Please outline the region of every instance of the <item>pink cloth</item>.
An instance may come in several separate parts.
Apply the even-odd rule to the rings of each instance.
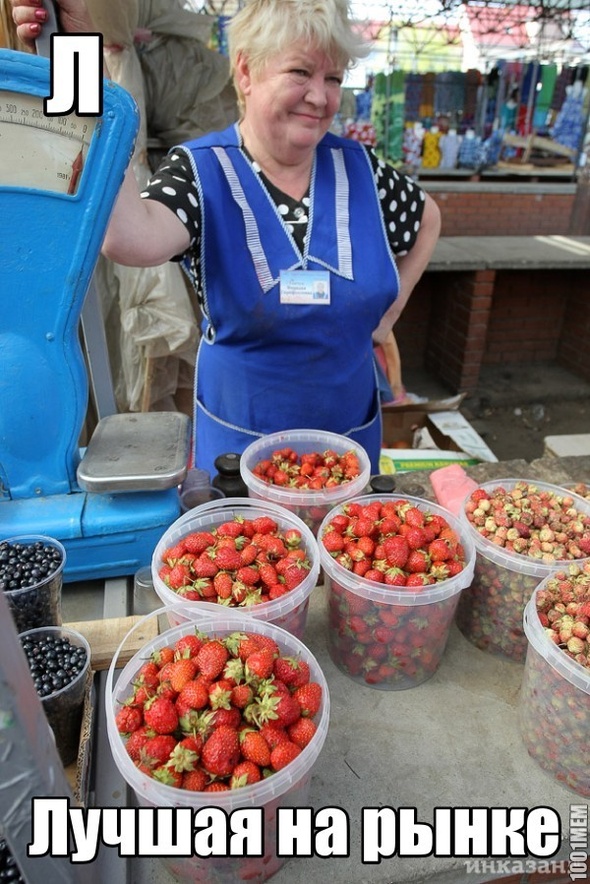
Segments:
[[[458,517],[467,495],[477,488],[478,484],[468,476],[460,465],[453,464],[431,472],[430,480],[438,502]]]

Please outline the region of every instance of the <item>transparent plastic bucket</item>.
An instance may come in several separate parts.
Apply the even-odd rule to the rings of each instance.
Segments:
[[[346,436],[316,430],[298,429],[267,435],[249,445],[241,455],[240,468],[242,478],[248,488],[250,497],[279,504],[293,512],[307,524],[315,535],[322,521],[329,510],[340,502],[362,494],[367,487],[371,473],[370,460],[365,449]],[[345,484],[318,491],[280,487],[268,483],[254,475],[253,470],[258,463],[268,457],[276,450],[285,447],[291,447],[298,455],[315,452],[322,452],[330,448],[340,456],[353,449],[358,454],[361,471],[358,477]]]
[[[329,726],[330,702],[327,682],[319,664],[307,647],[294,636],[279,627],[235,613],[214,617],[193,612],[192,617],[165,631],[144,645],[129,661],[117,676],[118,661],[134,631],[145,629],[147,620],[171,613],[168,608],[151,613],[133,626],[121,643],[108,669],[105,693],[107,734],[114,761],[121,775],[134,791],[139,805],[149,807],[187,807],[197,810],[215,805],[229,816],[233,811],[243,808],[263,808],[265,851],[260,857],[162,857],[163,866],[179,881],[201,882],[265,881],[284,864],[285,858],[276,855],[276,813],[280,807],[305,807],[309,805],[309,788],[314,767],[325,742]],[[310,679],[321,684],[323,697],[321,707],[315,718],[317,730],[311,741],[291,763],[258,783],[215,794],[180,789],[164,784],[142,773],[130,759],[116,725],[115,718],[118,708],[132,692],[132,683],[139,669],[155,650],[169,645],[196,629],[212,637],[222,637],[236,631],[255,633],[270,637],[278,643],[281,654],[305,660],[310,665]]]
[[[463,507],[460,514],[460,518],[473,539],[477,551],[473,581],[470,588],[462,594],[456,613],[456,622],[463,635],[480,649],[522,664],[526,656],[528,643],[523,628],[523,616],[525,607],[539,583],[550,574],[564,565],[563,561],[547,563],[503,549],[482,536],[469,521]],[[479,486],[488,491],[501,487],[511,490],[518,482],[524,482],[562,497],[567,493],[563,487],[527,479],[508,478],[483,483]],[[577,496],[575,506],[580,511],[590,515],[590,503]]]
[[[351,572],[334,560],[322,543],[322,537],[331,519],[343,510],[345,504],[334,508],[325,518],[318,533],[321,565],[326,579],[328,595],[328,645],[331,658],[337,667],[355,682],[383,690],[402,690],[415,687],[430,678],[438,669],[447,644],[449,633],[461,591],[472,582],[476,547],[458,519],[444,508],[421,498],[394,494],[389,495],[369,495],[354,499],[355,503],[369,503],[402,499],[426,512],[443,516],[458,535],[465,551],[465,568],[457,575],[417,591],[388,586],[368,580]],[[389,629],[390,637],[386,633],[374,638],[376,625]],[[359,641],[359,631],[362,627],[358,617],[368,628]]]
[[[316,540],[310,530],[295,514],[276,504],[244,498],[225,498],[219,501],[213,501],[188,512],[173,523],[157,544],[152,557],[152,576],[155,590],[164,605],[175,606],[175,613],[170,613],[169,618],[172,625],[180,620],[185,611],[201,611],[208,614],[225,616],[228,610],[235,610],[253,619],[276,624],[301,639],[306,626],[310,595],[319,580],[319,554]],[[159,576],[164,551],[192,532],[209,530],[237,516],[246,519],[253,519],[263,516],[271,516],[278,524],[281,532],[294,528],[300,531],[310,567],[305,579],[289,592],[274,600],[244,607],[229,608],[213,602],[182,600],[174,590],[169,588]]]
[[[590,798],[590,671],[569,657],[546,636],[536,610],[536,593],[543,589],[549,577],[542,582],[525,608],[523,619],[524,630],[528,643],[519,703],[519,723],[521,735],[528,752],[553,779],[580,795]]]

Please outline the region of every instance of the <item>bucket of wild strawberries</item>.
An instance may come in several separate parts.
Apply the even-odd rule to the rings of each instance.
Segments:
[[[305,629],[310,598],[319,576],[319,556],[316,539],[299,517],[279,505],[247,498],[228,498],[201,505],[189,511],[170,526],[158,543],[152,556],[152,576],[155,590],[164,605],[173,606],[176,613],[170,613],[171,626],[178,622],[182,611],[224,616],[230,610],[236,610],[251,618],[275,624],[302,638]]]
[[[475,548],[472,540],[457,518],[444,508],[420,498],[368,495],[344,503],[330,511],[323,521],[318,534],[321,564],[327,581],[329,614],[328,641],[330,656],[337,667],[355,681],[382,690],[400,690],[415,687],[430,678],[440,665],[461,591],[470,584],[473,575]]]
[[[590,796],[590,561],[582,565],[573,564],[545,578],[525,607],[523,622],[528,645],[519,705],[519,722],[522,738],[529,753],[547,773],[560,783],[580,795]]]
[[[122,642],[110,666],[106,686],[106,718],[109,743],[115,764],[143,807],[190,809],[195,813],[215,809],[219,817],[215,824],[220,837],[195,834],[192,817],[186,856],[162,857],[162,862],[176,880],[190,882],[265,881],[283,865],[285,857],[277,856],[277,809],[285,807],[307,807],[312,775],[328,733],[330,702],[327,683],[317,660],[303,643],[283,629],[233,611],[215,618],[197,613],[146,643],[117,674],[118,661],[135,630],[143,628],[148,617],[158,618],[166,609],[160,609],[137,623]],[[228,855],[225,837],[233,813],[245,809],[259,809],[261,839],[247,845],[249,855]],[[221,851],[211,856],[210,838]]]
[[[474,541],[477,550],[473,583],[462,595],[457,609],[456,620],[461,632],[478,648],[520,663],[524,662],[528,644],[523,628],[524,609],[537,585],[551,573],[569,562],[582,561],[590,556],[590,503],[560,487],[546,483],[512,478],[483,483],[468,496],[459,515]]]
[[[293,512],[307,524],[315,535],[321,522],[331,508],[341,502],[364,493],[369,481],[371,470],[369,457],[364,448],[345,436],[311,429],[297,429],[267,435],[250,444],[240,457],[240,469],[242,478],[248,488],[249,497],[278,504]]]

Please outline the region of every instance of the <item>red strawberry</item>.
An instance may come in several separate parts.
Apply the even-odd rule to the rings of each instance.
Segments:
[[[406,524],[415,527],[420,527],[424,526],[425,516],[424,512],[415,506],[408,506],[403,512],[403,517]]]
[[[181,541],[180,543],[168,548],[163,551],[162,558],[165,563],[169,565],[173,565],[177,560],[181,558],[185,551],[184,545]]]
[[[285,728],[273,722],[269,722],[261,725],[259,732],[263,737],[271,750],[280,743],[289,740],[289,737]]]
[[[221,725],[213,731],[206,741],[203,747],[201,759],[203,766],[207,772],[214,776],[225,777],[230,776],[240,759],[239,737],[236,729],[225,725]]]
[[[406,570],[415,573],[425,573],[429,570],[430,560],[426,552],[418,550],[411,550],[406,563]]]
[[[236,765],[231,776],[229,783],[231,789],[240,788],[244,786],[259,782],[262,778],[261,772],[258,766],[251,761],[245,760]]]
[[[182,771],[177,771],[173,764],[167,763],[155,769],[152,774],[153,778],[164,784],[177,788],[181,788],[184,775]]]
[[[404,568],[408,559],[409,551],[409,547],[407,539],[400,535],[384,538],[383,545],[386,558],[390,566],[400,569]]]
[[[248,586],[255,586],[259,581],[259,573],[258,569],[249,565],[247,566],[239,567],[236,573],[236,579],[244,583]]]
[[[396,567],[388,568],[383,576],[383,581],[386,585],[393,586],[405,586],[407,581],[407,577],[403,569]]]
[[[147,725],[159,734],[172,734],[178,726],[178,714],[175,706],[172,700],[166,697],[158,696],[147,702],[144,708],[144,720]]]
[[[299,562],[294,562],[285,569],[282,574],[282,577],[286,586],[291,590],[297,587],[306,577],[309,571],[309,567],[298,561]]]
[[[178,639],[174,646],[174,655],[176,658],[181,657],[195,657],[203,644],[203,640],[193,632]],[[160,649],[163,651],[166,649]]]
[[[245,729],[240,734],[240,745],[242,756],[246,759],[255,763],[260,767],[267,767],[270,763],[270,749],[263,735],[258,731],[250,729]]]
[[[225,646],[218,640],[210,640],[205,643],[198,653],[196,659],[200,672],[205,676],[213,679],[221,674],[229,657],[229,653]]]
[[[170,754],[175,748],[177,741],[172,735],[156,735],[146,740],[140,752],[140,756],[141,764],[151,770],[155,769],[165,763],[169,758]]]
[[[280,743],[271,751],[271,767],[276,771],[283,769],[285,767],[301,754],[302,749],[292,741],[288,740]]]
[[[236,538],[242,534],[242,522],[235,520],[237,521],[227,521],[217,526],[216,531],[216,535],[219,537],[225,536],[233,538]]]
[[[242,563],[242,566],[247,566],[253,563],[256,559],[259,551],[257,545],[249,541],[240,551],[240,555]]]
[[[314,717],[317,713],[321,705],[322,697],[322,690],[321,685],[316,682],[309,682],[309,683],[294,690],[293,697],[297,702],[301,710],[301,715],[305,717]]]
[[[408,575],[406,582],[406,587],[411,588],[419,588],[427,585],[431,585],[436,582],[435,578],[423,572],[415,572]]]
[[[310,743],[317,730],[317,726],[313,720],[307,717],[302,717],[287,728],[287,732],[290,739],[302,749]]]
[[[226,571],[218,571],[213,580],[213,586],[218,597],[223,600],[230,599],[232,596],[233,584],[234,582],[230,574]]]
[[[209,697],[209,690],[206,681],[199,678],[190,681],[185,684],[176,700],[176,706],[180,717],[184,716],[190,710],[196,710],[204,708],[208,705]]]
[[[278,580],[278,575],[276,569],[272,564],[267,562],[268,563],[261,563],[258,568],[260,581],[267,587],[274,586]]]
[[[253,699],[254,695],[251,686],[247,684],[240,684],[233,687],[231,694],[231,704],[240,709],[244,709]]]
[[[259,633],[250,633],[246,633],[248,638],[252,638],[257,643],[260,648],[264,647],[270,649],[275,657],[280,656],[280,650],[276,641],[270,636]]]
[[[153,736],[153,732],[147,726],[143,725],[132,733],[125,744],[125,748],[130,758],[135,762],[139,762],[141,751],[148,739],[149,739]]]
[[[426,544],[426,535],[424,529],[420,527],[415,527],[409,526],[407,531],[404,534],[405,537],[411,550],[419,549]]]
[[[275,717],[272,718],[274,723],[286,728],[297,720],[301,714],[301,707],[295,696],[296,692],[300,690],[304,690],[310,685],[307,685],[297,689],[292,696],[288,691],[277,698],[276,695],[272,697],[271,702],[273,712]]]
[[[126,705],[122,706],[116,714],[115,721],[119,733],[124,734],[131,734],[143,725],[143,711],[137,706]]]
[[[170,588],[175,590],[192,583],[192,578],[188,566],[182,562],[178,562],[170,570],[165,581]]]
[[[428,554],[432,562],[438,562],[445,561],[451,557],[452,551],[448,542],[443,539],[437,538],[432,541],[428,546]]]
[[[245,667],[247,678],[255,677],[259,679],[266,679],[272,674],[274,665],[275,656],[273,652],[270,648],[263,648],[249,655],[245,662]]]
[[[197,742],[194,737],[188,736],[176,744],[170,755],[168,763],[176,772],[183,772],[193,770],[197,765],[202,747],[201,743]]]
[[[266,534],[270,534],[278,531],[278,525],[276,521],[269,516],[261,516],[252,520],[252,527],[255,533]]]
[[[307,683],[310,677],[310,669],[309,665],[306,661],[292,657],[287,657],[279,656],[274,662],[274,666],[273,670],[275,677],[290,687],[297,687]]]
[[[180,693],[185,685],[192,680],[197,670],[197,665],[196,658],[180,658],[172,664],[170,672],[169,680],[172,687],[175,692]]]
[[[193,564],[193,569],[194,575],[198,578],[213,578],[219,569],[210,556],[208,552],[204,552]]]
[[[218,546],[213,553],[212,559],[219,570],[234,571],[240,569],[242,564],[240,552],[235,547],[225,546]]]
[[[204,790],[208,783],[208,774],[201,768],[196,768],[196,769],[186,772],[183,778],[182,787],[184,789],[192,791],[204,791]]]
[[[187,552],[198,555],[215,544],[215,538],[211,532],[203,531],[198,532],[194,532],[184,537],[182,544]]]

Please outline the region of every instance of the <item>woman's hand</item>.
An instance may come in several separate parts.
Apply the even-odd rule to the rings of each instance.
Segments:
[[[38,38],[48,17],[47,11],[44,4],[51,0],[10,0],[12,8],[12,14],[16,27],[17,37],[26,44],[30,45]],[[59,0],[55,4],[62,28],[65,33],[91,33],[95,30],[90,16],[83,0]]]

